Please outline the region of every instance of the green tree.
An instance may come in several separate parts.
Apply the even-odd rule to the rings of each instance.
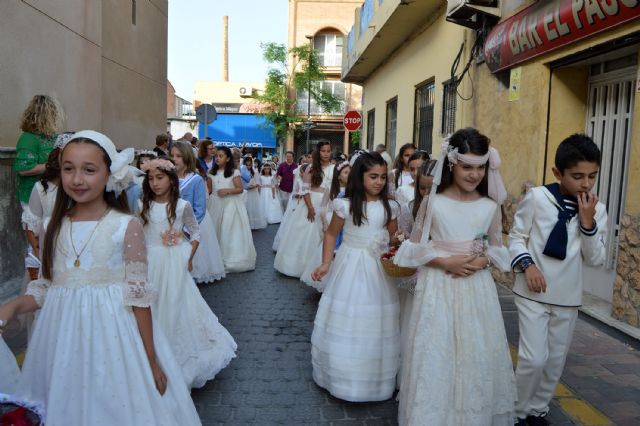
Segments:
[[[300,91],[307,91],[311,81],[311,97],[326,113],[337,112],[342,108],[341,100],[337,97],[321,88],[321,82],[325,80],[325,76],[319,62],[317,52],[308,44],[289,49],[283,44],[270,42],[261,44],[264,59],[269,65],[264,91],[257,92],[252,97],[266,107],[260,113],[274,128],[277,140],[281,142],[285,140],[290,131],[302,128],[306,115],[298,112],[296,94]]]

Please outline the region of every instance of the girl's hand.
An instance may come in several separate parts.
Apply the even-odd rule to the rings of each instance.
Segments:
[[[577,198],[578,204],[578,212],[580,223],[582,227],[588,230],[593,228],[595,219],[596,210],[596,206],[598,202],[598,196],[590,192],[588,193],[584,192],[578,194]]]
[[[8,303],[0,306],[0,336],[7,327],[9,323],[13,318],[15,314],[16,309],[13,303]]]
[[[226,189],[219,189],[217,192],[218,196],[223,197],[227,195],[227,193]]]
[[[544,276],[535,264],[531,264],[525,271],[525,275],[528,288],[531,292],[538,293],[542,293],[546,292],[547,285]]]
[[[192,259],[189,259],[188,262],[188,271],[191,272],[192,272],[193,268],[192,261]]]
[[[309,209],[308,208],[308,212],[307,217],[308,221],[313,223],[315,219],[315,209],[313,208]]]
[[[328,272],[329,272],[330,264],[325,264],[323,263],[312,272],[311,276],[314,281],[321,281]]]
[[[163,396],[167,387],[167,379],[162,369],[155,359],[150,364],[155,384],[158,391]]]
[[[454,278],[458,278],[469,277],[482,268],[474,265],[470,263],[477,259],[476,255],[469,256],[459,255],[446,257],[443,261],[444,270],[449,274],[454,276]]]

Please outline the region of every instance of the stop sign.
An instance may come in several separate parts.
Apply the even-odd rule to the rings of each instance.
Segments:
[[[362,124],[362,116],[359,112],[355,111],[348,111],[344,116],[343,121],[344,127],[350,132],[358,130]]]

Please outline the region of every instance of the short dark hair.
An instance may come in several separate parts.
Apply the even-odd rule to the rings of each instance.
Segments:
[[[285,156],[289,154],[290,154],[295,157],[295,155],[293,151],[286,151]]]
[[[591,137],[584,134],[577,133],[568,137],[561,142],[556,151],[555,160],[555,166],[562,174],[567,169],[573,167],[579,162],[583,161],[595,163],[599,166],[601,165],[601,154],[600,150]]]
[[[156,146],[161,146],[169,142],[169,135],[168,135],[164,133],[156,136]]]

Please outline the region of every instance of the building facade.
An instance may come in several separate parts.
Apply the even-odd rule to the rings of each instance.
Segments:
[[[119,146],[153,147],[155,135],[164,131],[166,124],[167,0],[132,1],[128,0],[71,0],[62,2],[22,1],[0,1],[0,57],[4,58],[0,75],[0,91],[3,101],[0,107],[0,184],[5,189],[0,194],[0,202],[5,212],[0,223],[0,294],[6,281],[23,273],[23,256],[24,238],[20,231],[20,208],[15,197],[15,177],[11,169],[15,153],[15,145],[20,132],[20,117],[33,95],[40,93],[56,95],[67,115],[63,130],[94,129],[105,133]]]
[[[555,150],[562,139],[575,132],[588,133],[601,146],[603,162],[596,190],[609,212],[608,258],[605,267],[585,270],[584,310],[592,315],[637,335],[640,324],[640,195],[635,188],[640,182],[640,135],[634,128],[640,120],[638,108],[638,56],[640,49],[640,1],[585,2],[578,0],[522,1],[434,1],[366,0],[357,14],[353,31],[349,34],[342,75],[344,81],[363,84],[365,127],[362,144],[385,143],[391,152],[396,152],[401,144],[410,142],[438,154],[442,137],[460,127],[473,126],[489,136],[503,158],[501,170],[510,196],[505,206],[508,225],[518,201],[528,187],[552,182]]]
[[[341,109],[336,112],[328,113],[315,103],[313,99],[309,102],[308,91],[291,94],[296,97],[296,109],[302,116],[308,115],[314,126],[309,132],[309,142],[307,142],[307,134],[303,131],[297,131],[287,139],[287,150],[293,150],[298,155],[310,151],[319,139],[327,139],[331,141],[334,152],[350,152],[351,134],[344,128],[342,119],[345,112],[351,110],[361,111],[361,90],[359,86],[341,82],[341,74],[344,48],[347,35],[352,27],[356,10],[360,7],[361,0],[289,0],[288,48],[311,43],[318,54],[326,79],[322,84],[322,89],[331,93],[341,100]]]

